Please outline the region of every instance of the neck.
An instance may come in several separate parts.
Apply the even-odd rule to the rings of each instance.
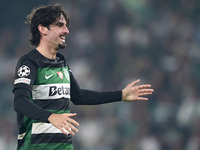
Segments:
[[[57,50],[49,47],[48,46],[44,46],[40,44],[36,49],[37,50],[44,56],[49,59],[55,59],[56,58]]]

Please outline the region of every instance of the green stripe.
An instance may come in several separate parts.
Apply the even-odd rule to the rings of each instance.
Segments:
[[[38,72],[37,77],[35,81],[34,85],[49,84],[60,83],[70,83],[69,71],[68,67],[62,67],[60,68],[38,68]],[[57,74],[60,72],[61,72],[63,76],[63,79],[61,79],[61,77]],[[52,76],[47,79],[46,80],[45,76]]]
[[[35,81],[34,85],[55,84],[62,83],[70,83],[70,80],[69,71],[68,67],[63,67],[59,68],[38,68],[38,72],[37,77]],[[73,150],[73,148],[72,144],[64,143],[57,143],[31,144],[31,137],[32,123],[42,123],[38,121],[27,117],[25,115],[24,120],[25,127],[27,132],[24,138],[24,140],[25,142],[23,147],[17,149],[22,150],[29,150],[33,149],[42,150],[46,149],[51,150],[57,149],[62,150]],[[70,110],[46,110],[54,113],[59,114],[66,113],[70,113]],[[33,102],[32,95],[30,95],[32,96],[28,99],[32,102]],[[60,76],[59,77],[58,72],[61,72],[62,76]],[[47,79],[46,80],[45,76],[52,76]]]
[[[24,138],[25,142],[23,147],[18,150],[29,150],[31,149],[29,148],[34,148],[34,145],[36,144],[31,144],[31,137],[32,123],[40,123],[42,122],[32,119],[31,119],[25,116],[24,119],[25,126],[28,132],[28,134],[27,132]],[[41,149],[41,150],[45,150],[44,149],[43,145],[44,146],[46,147],[44,148],[50,150],[54,150],[53,146],[54,147],[56,148],[59,144],[59,143],[57,144],[53,143],[49,143],[46,145],[45,146],[46,143],[45,144],[41,144],[40,143],[37,147],[39,146],[40,145],[41,145]],[[58,149],[61,150],[62,150],[63,147],[63,150],[73,150],[73,148],[71,144],[66,143],[62,143],[60,144],[64,146],[62,147],[58,147],[62,149]],[[70,110],[64,110],[66,111],[62,110],[47,110],[50,111],[53,113],[59,114],[66,113],[70,113]],[[40,150],[40,147],[39,149],[37,148],[38,149],[36,150]],[[29,147],[30,146],[32,147]],[[28,149],[27,148],[28,146]],[[43,149],[42,148],[43,147]]]

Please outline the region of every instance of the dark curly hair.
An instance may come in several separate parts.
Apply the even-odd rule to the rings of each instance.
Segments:
[[[38,25],[40,25],[40,24],[48,28],[49,30],[49,26],[53,23],[55,22],[60,18],[61,14],[63,15],[67,23],[67,26],[69,26],[69,19],[67,14],[64,10],[62,6],[60,4],[56,4],[54,5],[40,6],[36,8],[34,8],[31,14],[27,15],[27,19],[26,24],[29,24],[30,28],[30,31],[32,35],[30,41],[31,45],[33,46],[37,46],[39,45],[41,36],[39,31],[38,29]]]

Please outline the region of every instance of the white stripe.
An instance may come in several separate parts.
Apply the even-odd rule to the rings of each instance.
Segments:
[[[33,96],[33,100],[38,99],[54,99],[65,98],[69,98],[70,100],[70,83],[63,83],[61,84],[53,84],[37,85],[33,85],[32,96]]]
[[[62,133],[59,129],[55,127],[50,123],[33,123],[32,126],[32,134],[36,134],[47,133]],[[67,132],[69,135],[69,133],[66,129],[65,132]]]
[[[26,133],[26,132],[22,134],[18,134],[18,140],[19,140],[23,139]]]

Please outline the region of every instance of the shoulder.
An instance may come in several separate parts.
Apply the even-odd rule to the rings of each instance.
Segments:
[[[35,67],[37,63],[36,64],[36,59],[34,58],[35,56],[35,50],[31,50],[31,51],[25,54],[19,58],[18,62],[16,67],[19,68],[22,66],[28,67],[26,66],[31,67]]]
[[[35,50],[32,50],[30,51],[19,58],[19,61],[29,60],[34,59],[35,53],[36,53]]]

